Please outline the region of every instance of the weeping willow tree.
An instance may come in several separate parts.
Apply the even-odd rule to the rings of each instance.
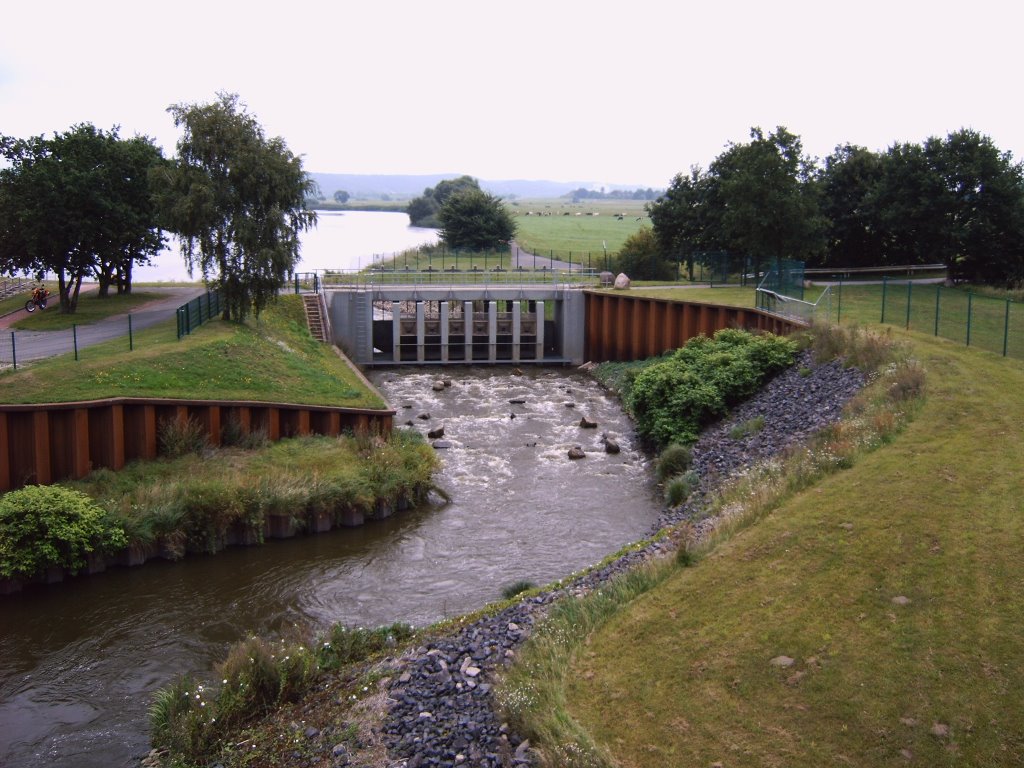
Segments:
[[[251,312],[257,316],[285,285],[300,257],[300,234],[316,225],[316,213],[305,208],[304,199],[319,192],[315,183],[302,168],[301,158],[293,154],[280,137],[267,139],[257,119],[246,111],[237,94],[219,93],[217,101],[209,104],[176,104],[168,109],[183,134],[177,145],[177,157],[170,167],[157,171],[156,189],[166,228],[178,235],[190,276],[198,269],[207,285],[220,291],[224,319],[241,321]]]

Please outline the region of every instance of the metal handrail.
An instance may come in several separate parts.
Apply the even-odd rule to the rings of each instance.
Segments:
[[[326,270],[320,274],[320,284],[324,287],[369,288],[380,286],[508,285],[515,286],[540,285],[560,287],[596,285],[600,283],[600,273],[595,270],[561,270],[541,269],[536,271],[523,269],[461,270],[408,270]]]

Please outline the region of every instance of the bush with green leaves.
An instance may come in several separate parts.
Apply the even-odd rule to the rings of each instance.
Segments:
[[[0,499],[0,578],[30,578],[54,566],[76,572],[85,566],[87,554],[112,552],[127,546],[127,541],[123,529],[109,518],[103,509],[85,494],[62,486],[30,486],[4,494]]]
[[[670,507],[674,507],[684,504],[699,484],[699,477],[695,471],[691,470],[684,473],[674,476],[666,483],[665,490],[665,496],[666,502]]]
[[[668,445],[661,453],[656,464],[656,473],[659,481],[664,482],[674,476],[682,473],[689,469],[692,463],[692,450],[691,446],[675,443]]]
[[[701,336],[691,339],[686,345],[642,370],[635,376],[626,405],[633,415],[641,438],[657,449],[672,443],[693,444],[704,426],[725,414],[728,409],[754,394],[770,377],[793,363],[797,345],[787,339],[771,334],[757,335],[734,329],[722,329],[712,337]]]

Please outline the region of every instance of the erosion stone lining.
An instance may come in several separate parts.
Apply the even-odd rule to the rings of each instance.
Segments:
[[[415,649],[396,660],[389,691],[391,703],[381,735],[397,768],[464,765],[492,767],[530,764],[529,744],[505,725],[495,711],[491,687],[502,666],[507,664],[552,602],[564,596],[583,594],[635,565],[669,549],[670,543],[658,540],[603,567],[569,581],[565,587],[523,601],[427,645]],[[664,511],[655,530],[699,515],[710,490],[728,477],[758,461],[777,454],[839,418],[846,402],[865,384],[864,374],[835,362],[815,366],[809,353],[801,353],[795,365],[772,380],[763,390],[733,412],[727,420],[706,430],[694,447],[694,465],[701,482],[688,504]],[[763,415],[765,426],[755,433],[739,440],[728,436],[733,426]],[[349,757],[341,755],[336,765],[349,765]]]

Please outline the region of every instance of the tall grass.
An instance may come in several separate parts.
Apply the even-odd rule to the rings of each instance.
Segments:
[[[132,545],[161,547],[166,556],[179,557],[188,552],[214,552],[225,546],[232,534],[262,542],[264,521],[273,514],[291,517],[299,530],[307,526],[314,515],[330,514],[337,523],[350,511],[373,517],[379,504],[416,503],[422,501],[433,486],[432,476],[438,464],[433,450],[415,433],[398,429],[387,439],[346,436],[291,438],[252,452],[234,448],[206,449],[201,456],[192,450],[177,458],[135,463],[118,472],[100,470],[71,485],[91,496],[120,523]]]
[[[579,652],[589,634],[603,625],[622,608],[664,581],[677,566],[670,560],[663,560],[627,572],[585,596],[564,599],[555,604],[550,614],[521,649],[516,663],[508,669],[496,693],[498,705],[520,733],[528,738],[534,746],[540,745],[541,765],[547,768],[603,768],[614,764],[606,750],[599,748],[585,729],[577,723],[568,711],[564,694],[566,679],[573,655]]]
[[[411,627],[400,623],[374,629],[348,628],[339,623],[318,639],[301,627],[291,627],[283,637],[271,640],[254,635],[235,643],[215,669],[215,681],[203,683],[188,675],[181,676],[155,693],[149,712],[153,746],[170,752],[174,764],[208,764],[247,725],[284,704],[298,700],[327,674],[361,662],[410,640],[415,636]]]

